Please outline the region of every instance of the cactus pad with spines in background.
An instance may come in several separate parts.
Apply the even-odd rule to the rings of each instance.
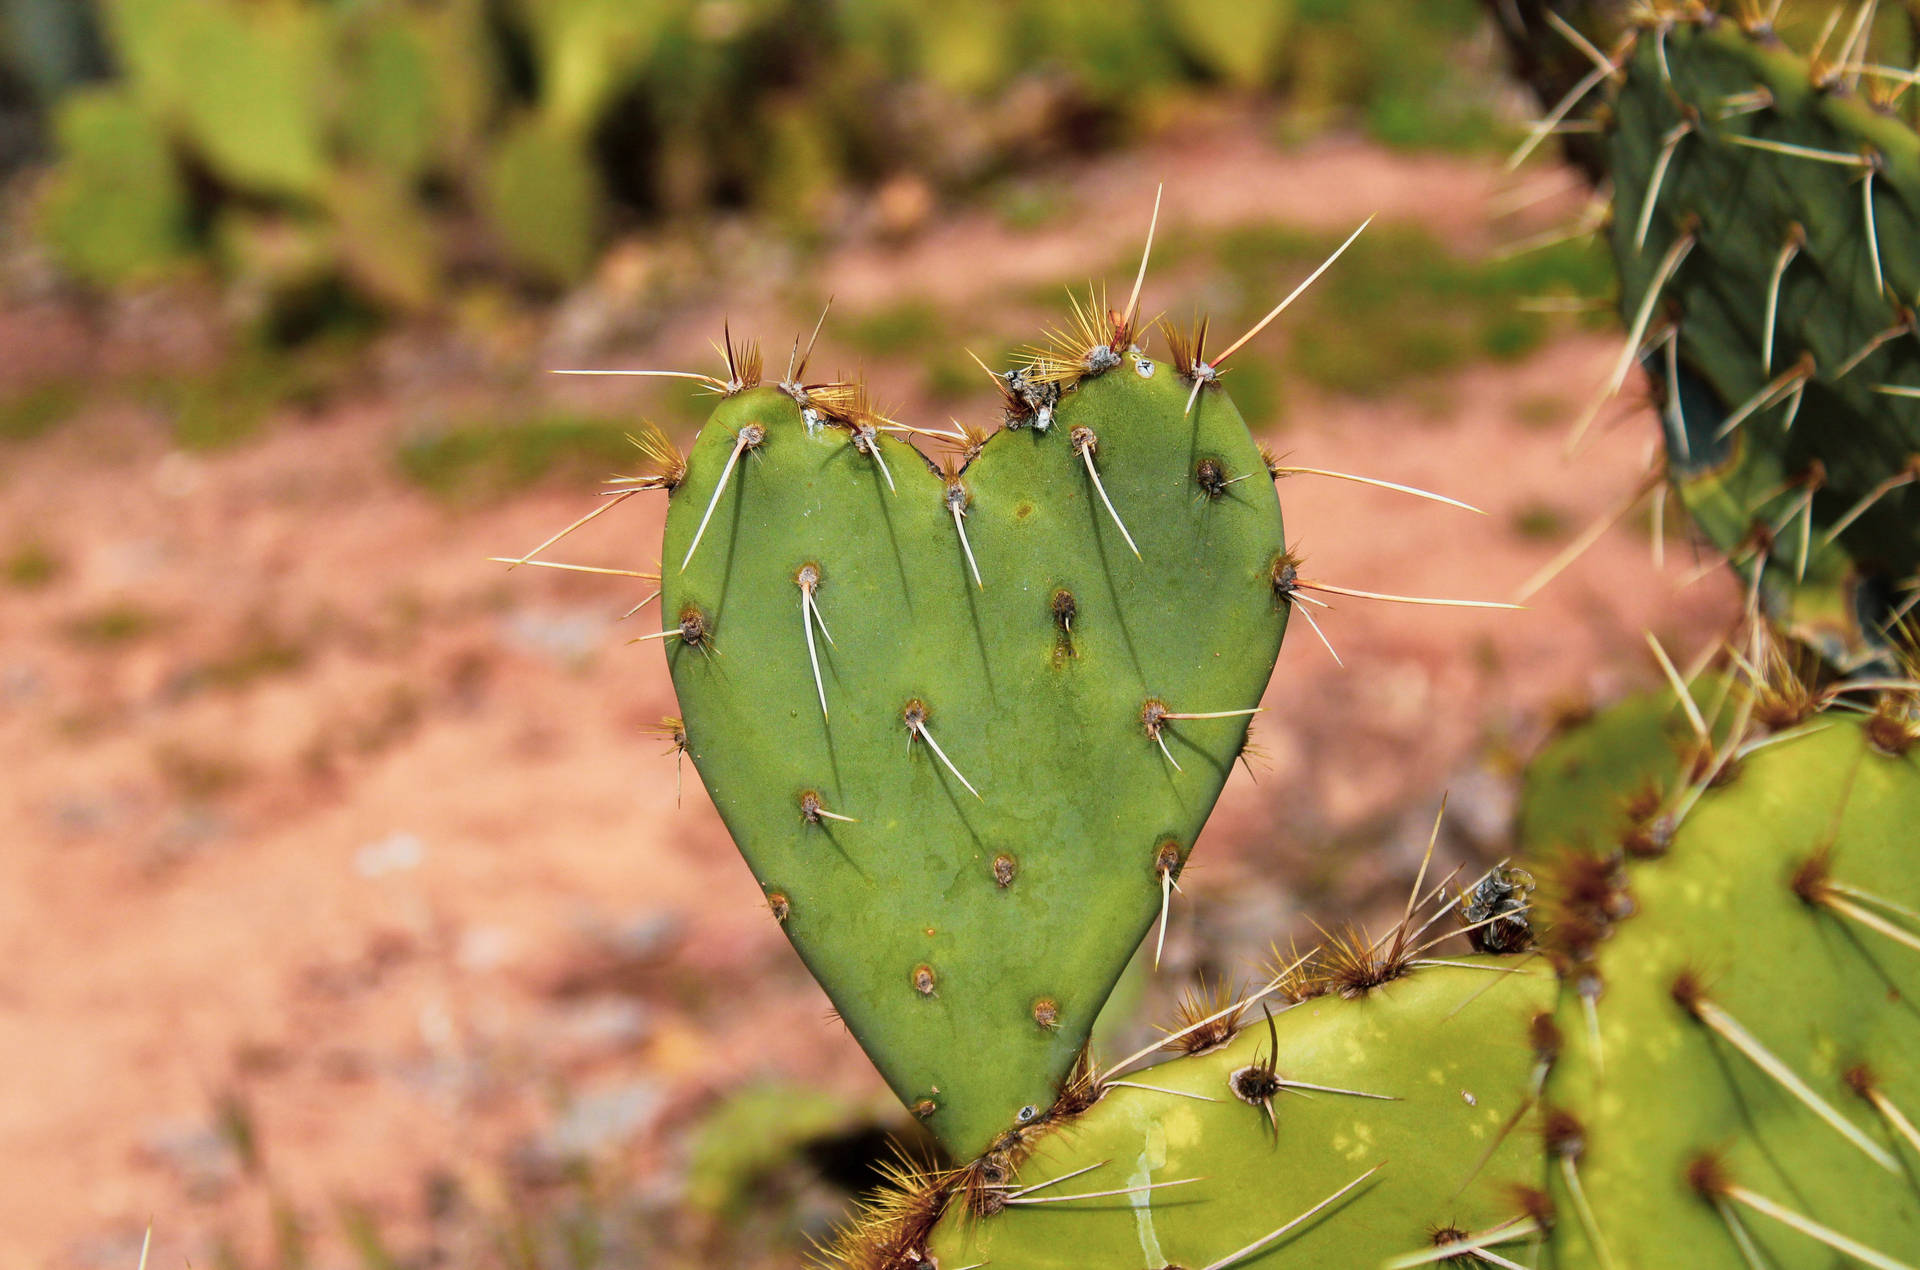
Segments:
[[[518,121],[503,133],[487,160],[482,179],[483,203],[491,226],[509,260],[534,277],[554,283],[576,283],[593,264],[600,205],[600,182],[582,141],[531,116]]]
[[[668,513],[662,571],[671,669],[693,761],[793,943],[898,1095],[961,1157],[983,1152],[998,1133],[1044,1113],[1083,1045],[1108,991],[1159,911],[1233,764],[1276,658],[1289,609],[1271,574],[1285,547],[1278,501],[1262,455],[1229,398],[1215,386],[1187,411],[1191,382],[1119,339],[1091,350],[1104,365],[1040,411],[980,442],[972,461],[944,476],[876,416],[841,406],[846,390],[735,386],[696,440]]]
[[[1540,850],[1567,845],[1615,844],[1641,823],[1640,810],[1656,802],[1700,755],[1701,747],[1688,715],[1670,694],[1644,694],[1621,700],[1557,733],[1531,761],[1516,812],[1516,836]],[[1722,739],[1730,722],[1720,708],[1730,686],[1726,679],[1713,677],[1696,681],[1690,692],[1716,738]]]
[[[1664,393],[1669,480],[1695,520],[1749,577],[1763,559],[1762,593],[1770,611],[1841,667],[1858,666],[1884,651],[1887,625],[1920,579],[1920,403],[1899,390],[1920,390],[1920,335],[1911,305],[1920,287],[1920,136],[1884,103],[1893,85],[1858,70],[1865,42],[1848,42],[1851,13],[1815,61],[1787,52],[1750,7],[1739,21],[1697,5],[1661,3],[1646,13],[1604,117],[1615,193],[1610,233],[1622,280],[1621,307]]]
[[[327,31],[321,11],[297,6],[243,6],[203,3],[177,6],[146,29],[163,43],[155,57],[173,62],[166,79],[164,107],[184,137],[222,181],[251,192],[302,199],[317,198],[328,166],[326,81]]]

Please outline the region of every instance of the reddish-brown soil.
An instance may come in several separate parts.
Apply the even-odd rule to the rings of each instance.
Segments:
[[[128,406],[92,409],[43,439],[0,449],[0,549],[39,540],[67,566],[48,586],[0,596],[0,1267],[132,1266],[150,1220],[157,1267],[210,1264],[220,1232],[262,1247],[267,1191],[283,1195],[326,1246],[339,1200],[362,1202],[403,1234],[421,1221],[423,1178],[454,1177],[477,1206],[497,1202],[501,1176],[546,1168],[569,1105],[600,1107],[598,1142],[640,1187],[672,1188],[690,1124],[714,1095],[765,1075],[876,1097],[879,1083],[790,955],[690,770],[678,808],[676,763],[646,728],[674,709],[657,644],[626,645],[644,619],[612,620],[639,596],[607,581],[486,564],[538,541],[587,506],[588,490],[545,487],[476,509],[451,510],[400,481],[391,456],[414,407],[358,394],[352,403],[208,456],[172,452],[155,422]],[[1731,611],[1720,576],[1677,590],[1693,558],[1676,544],[1664,575],[1651,568],[1644,516],[1614,532],[1522,613],[1480,612],[1344,602],[1322,620],[1348,666],[1340,671],[1302,624],[1283,652],[1258,732],[1272,765],[1231,781],[1188,889],[1192,905],[1240,921],[1234,938],[1177,930],[1186,961],[1305,911],[1376,905],[1409,871],[1401,819],[1423,819],[1450,786],[1466,819],[1452,854],[1497,854],[1509,757],[1560,703],[1646,680],[1644,627],[1692,649]],[[1473,368],[1408,402],[1362,404],[1295,393],[1284,444],[1300,462],[1405,481],[1476,500],[1485,518],[1346,483],[1299,476],[1282,486],[1289,526],[1320,577],[1384,591],[1503,599],[1566,540],[1523,536],[1515,518],[1548,507],[1575,529],[1616,505],[1646,471],[1649,425],[1636,415],[1568,460],[1564,431],[1615,350],[1608,338],[1566,338],[1519,365]],[[1492,163],[1403,158],[1340,142],[1285,156],[1232,132],[1208,145],[1129,155],[1064,176],[1076,208],[1129,210],[1020,234],[977,212],[933,221],[906,246],[848,245],[820,273],[855,308],[930,289],[957,306],[1021,278],[1080,278],[1129,250],[1155,179],[1169,181],[1164,227],[1197,229],[1271,219],[1331,230],[1381,211],[1470,244],[1492,239],[1487,203],[1505,188]],[[629,364],[705,362],[722,312],[747,329],[772,301],[748,287],[687,307],[654,344],[619,350]],[[575,536],[567,558],[644,567],[653,561],[661,507],[641,498]],[[0,319],[7,375],[95,353],[37,309]],[[219,1108],[233,1098],[249,1110],[265,1174],[248,1178],[217,1133]],[[566,388],[602,405],[656,400],[644,384],[595,382]],[[74,626],[118,608],[148,625],[104,644]]]

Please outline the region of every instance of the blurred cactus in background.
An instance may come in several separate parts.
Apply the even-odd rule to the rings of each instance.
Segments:
[[[910,231],[912,216],[866,207],[858,194],[901,181],[927,193],[958,193],[1005,172],[1168,126],[1197,91],[1283,99],[1314,123],[1353,121],[1393,145],[1477,145],[1493,132],[1486,90],[1456,51],[1481,30],[1472,0],[1406,6],[1391,0],[1182,0],[1174,5],[998,0],[961,11],[891,0],[394,0],[348,5],[309,0],[12,0],[0,7],[8,83],[21,104],[17,140],[0,138],[0,158],[16,164],[37,149],[52,159],[32,222],[63,271],[83,283],[112,288],[207,266],[246,300],[245,311],[275,316],[333,304],[376,314],[421,312],[447,297],[449,278],[498,277],[542,293],[582,281],[612,234],[739,207],[807,236],[870,215]]]
[[[1578,32],[1599,48],[1610,47],[1625,31],[1626,0],[1485,0],[1509,53],[1513,73],[1529,86],[1542,111],[1550,111],[1594,69],[1590,60],[1564,33],[1567,28]],[[1561,137],[1564,157],[1596,183],[1604,179],[1607,164],[1600,144],[1588,135],[1574,134]]]

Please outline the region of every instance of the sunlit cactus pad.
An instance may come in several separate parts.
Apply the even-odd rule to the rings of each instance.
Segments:
[[[1274,579],[1285,552],[1280,509],[1266,461],[1227,395],[1107,334],[1072,368],[1018,373],[1007,390],[1014,425],[973,439],[943,475],[843,386],[733,386],[695,442],[669,508],[662,563],[668,654],[691,758],[790,939],[898,1095],[962,1156],[1050,1106],[1114,981],[1160,909],[1220,790],[1273,668],[1290,606]]]
[[[1910,1120],[1920,1107],[1920,1017],[1911,1006],[1920,987],[1920,767],[1909,704],[1889,700],[1868,716],[1833,710],[1770,734],[1735,726],[1713,744],[1694,739],[1690,760],[1654,797],[1623,789],[1628,827],[1611,818],[1580,846],[1561,844],[1537,867],[1543,897],[1535,912],[1567,988],[1556,1016],[1564,1044],[1545,1087],[1552,1195],[1561,1214],[1555,1266],[1827,1267],[1835,1264],[1912,1265],[1920,1261],[1920,1142]],[[1548,802],[1564,779],[1562,767],[1543,773],[1531,797]],[[1721,707],[1737,721],[1753,712],[1737,695]],[[1792,701],[1780,693],[1759,698],[1760,708],[1778,712]]]
[[[1535,1059],[1518,1043],[1532,1014],[1552,1008],[1552,976],[1515,974],[1514,959],[1478,959],[1465,965],[1427,968],[1351,1001],[1331,992],[1275,1015],[1271,1032],[1257,1005],[1239,1014],[1239,1034],[1221,1047],[1144,1070],[1038,1146],[1012,1186],[961,1193],[925,1245],[936,1267],[989,1265],[999,1270],[1082,1270],[1089,1267],[1369,1267],[1493,1230],[1501,1248],[1527,1246],[1542,1178],[1531,1086]]]

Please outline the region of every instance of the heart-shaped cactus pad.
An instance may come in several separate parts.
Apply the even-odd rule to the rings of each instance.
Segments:
[[[685,748],[795,948],[894,1090],[956,1155],[971,1156],[1051,1106],[1116,979],[1154,922],[1238,755],[1279,651],[1293,591],[1279,504],[1266,459],[1210,368],[1177,340],[1174,364],[1146,357],[1121,322],[1081,359],[1002,375],[1010,427],[955,437],[963,450],[939,469],[846,385],[753,387],[736,373],[672,488],[662,561],[667,656],[683,714]]]

